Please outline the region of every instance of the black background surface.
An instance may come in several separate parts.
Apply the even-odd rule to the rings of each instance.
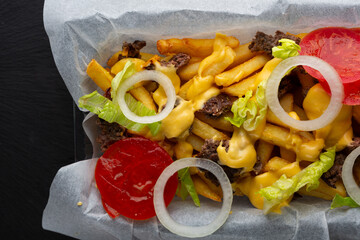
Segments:
[[[83,117],[79,110],[75,107],[72,99],[55,65],[50,48],[49,41],[43,26],[43,1],[19,1],[1,0],[0,5],[0,98],[0,120],[0,145],[1,153],[0,166],[1,208],[0,217],[1,239],[73,239],[63,235],[43,230],[41,224],[42,214],[48,199],[50,185],[58,169],[79,159],[83,159],[84,154],[81,150],[84,139],[81,123]]]

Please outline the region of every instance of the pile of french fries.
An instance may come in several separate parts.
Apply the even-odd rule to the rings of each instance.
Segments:
[[[105,68],[93,59],[89,64],[87,70],[87,74],[104,92],[111,87],[111,82],[114,76],[121,71],[127,61],[132,61],[139,72],[151,63],[155,65],[155,69],[164,73],[170,78],[174,85],[176,93],[181,99],[180,103],[167,118],[163,120],[162,129],[157,136],[152,136],[146,128],[140,132],[132,133],[157,141],[176,159],[195,156],[201,149],[206,139],[225,140],[232,139],[235,127],[224,117],[231,117],[233,113],[229,112],[218,118],[210,118],[201,113],[197,112],[208,99],[222,93],[227,95],[233,100],[244,96],[247,91],[251,90],[255,92],[259,83],[267,79],[273,70],[282,59],[272,58],[260,52],[251,52],[248,47],[250,43],[240,44],[236,38],[217,33],[215,39],[162,39],[157,42],[157,48],[161,56],[141,52],[141,59],[126,58],[127,52],[118,51],[109,59]],[[292,169],[293,174],[317,160],[322,149],[337,144],[337,150],[341,150],[351,141],[353,134],[351,120],[352,116],[360,124],[360,106],[344,106],[339,115],[330,126],[311,132],[301,132],[290,128],[283,123],[268,109],[266,117],[256,130],[244,133],[256,152],[256,160],[262,165],[259,175],[255,176],[250,168],[246,170],[245,176],[232,184],[236,195],[247,195],[255,207],[262,208],[261,200],[247,188],[257,188],[272,184],[273,180],[266,178],[269,173],[291,173],[285,169]],[[166,103],[166,97],[163,88],[150,80],[136,85],[129,92],[135,98],[149,108],[159,112]],[[288,114],[296,119],[306,120],[318,115],[311,104],[303,102],[295,93],[286,93],[279,101]],[[216,186],[198,169],[192,167],[191,174],[197,193],[216,201],[221,201],[222,193],[220,188]],[[313,79],[307,75],[299,72],[298,74],[302,87],[299,92],[304,91],[308,92],[305,101],[322,103],[317,109],[326,108],[329,97],[324,95],[322,100],[317,95],[321,91],[320,86],[314,85]],[[337,184],[337,188],[332,188],[322,181],[320,187],[310,192],[301,189],[300,193],[330,200],[336,193],[347,196],[341,180]],[[178,53],[185,53],[191,56],[190,63],[178,69],[162,66],[158,61],[167,59]],[[126,56],[118,61],[119,55]],[[261,183],[263,177],[265,183]]]

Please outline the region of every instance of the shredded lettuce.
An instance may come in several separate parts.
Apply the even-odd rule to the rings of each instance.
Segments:
[[[157,134],[161,127],[161,122],[157,122],[149,124],[143,124],[134,122],[126,118],[122,112],[116,101],[112,101],[98,93],[99,92],[95,91],[94,92],[84,96],[79,99],[79,107],[84,108],[98,115],[102,119],[110,123],[116,122],[117,123],[132,131],[139,132],[147,125],[153,136]],[[135,64],[130,61],[127,61],[122,71],[119,72],[113,79],[111,83],[111,99],[116,99],[117,91],[121,82],[136,73]],[[149,109],[144,105],[138,101],[129,94],[125,94],[125,100],[130,110],[136,114],[140,116],[149,116],[157,114],[155,111]]]
[[[336,194],[331,204],[331,209],[337,208],[340,207],[347,206],[353,208],[355,208],[360,207],[360,205],[355,202],[351,197],[343,197],[338,194]]]
[[[180,190],[179,188],[178,193],[184,201],[189,194],[192,198],[195,205],[199,207],[200,205],[200,201],[193,182],[190,175],[189,170],[189,168],[185,168],[178,171],[178,176],[181,183]]]
[[[126,118],[122,112],[119,106],[110,100],[100,94],[96,91],[84,96],[79,99],[79,107],[84,108],[98,115],[102,119],[110,123],[116,122],[121,125],[130,130],[138,132],[146,126],[148,126],[153,136],[159,132],[161,126],[161,122],[157,122],[149,124],[143,124],[134,122]],[[147,107],[127,93],[125,96],[125,100],[129,107],[129,109],[139,116],[145,116],[156,115],[155,111],[148,109]]]
[[[299,55],[299,50],[300,52],[301,48],[295,41],[288,39],[284,39],[286,38],[278,40],[280,44],[281,42],[281,46],[277,46],[272,48],[272,55],[277,58],[285,59],[291,57]]]
[[[264,199],[264,205],[263,209],[265,213],[267,213],[277,206],[290,197],[301,188],[306,185],[306,190],[309,191],[316,189],[319,185],[319,180],[322,174],[327,171],[331,168],[334,162],[335,156],[335,147],[331,147],[325,152],[320,154],[319,160],[311,164],[307,167],[292,177],[288,179],[285,174],[280,177],[273,185],[265,188],[262,188],[259,192]]]
[[[252,91],[250,90],[246,92],[245,96],[236,100],[232,105],[231,110],[233,113],[233,117],[226,117],[225,119],[229,121],[235,126],[239,128],[242,124],[244,129],[248,131],[252,131],[256,129],[256,128],[260,123],[262,119],[266,116],[267,108],[267,104],[265,96],[265,87],[266,81],[262,81],[258,86],[255,96],[255,100],[252,96]]]

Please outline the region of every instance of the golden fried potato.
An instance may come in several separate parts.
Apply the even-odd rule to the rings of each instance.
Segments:
[[[109,88],[111,87],[111,82],[113,78],[113,76],[104,68],[94,59],[93,58],[89,64],[88,63],[87,69],[86,71],[88,75],[104,92]]]
[[[213,51],[214,39],[197,39],[187,38],[181,39],[174,38],[170,39],[163,39],[157,41],[157,48],[160,54],[165,55],[180,53],[184,53],[188,54],[192,57],[201,57],[203,58],[209,56]],[[234,37],[229,36],[227,39],[227,46],[234,48],[239,45],[239,41]]]

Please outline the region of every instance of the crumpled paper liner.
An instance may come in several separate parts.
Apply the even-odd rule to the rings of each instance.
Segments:
[[[123,41],[131,42],[137,39],[146,40],[148,45],[142,51],[156,54],[156,41],[161,38],[180,37],[201,37],[214,38],[216,31],[235,36],[243,43],[250,41],[257,30],[272,34],[277,30],[294,33],[307,32],[319,27],[332,26],[359,27],[360,4],[349,1],[289,1],[168,1],[109,1],[101,3],[97,0],[75,1],[66,0],[60,1],[46,0],[44,8],[44,24],[49,37],[54,59],[59,71],[75,102],[82,96],[95,90],[101,91],[86,75],[87,64],[93,57],[104,66],[110,56],[121,49]],[[97,157],[102,153],[94,141],[97,131],[94,117],[89,113],[83,124],[84,129],[93,144],[93,159],[81,161],[61,168],[55,177],[51,186],[49,200],[43,215],[43,228],[81,239],[185,239],[171,233],[160,224],[155,217],[145,221],[135,221],[122,217],[112,219],[107,215],[102,206],[99,193],[95,186],[93,174]],[[284,207],[282,215],[275,214],[263,215],[262,211],[254,208],[246,197],[235,197],[232,207],[232,212],[227,221],[217,232],[203,239],[360,239],[360,209],[352,209],[344,208],[329,210],[330,202],[310,197],[297,198],[291,202],[290,207]],[[185,202],[176,197],[168,208],[174,219],[182,223],[198,225],[208,223],[214,218],[220,206],[207,199],[201,199],[201,208],[194,207],[190,199]],[[78,201],[84,204],[78,206]]]

